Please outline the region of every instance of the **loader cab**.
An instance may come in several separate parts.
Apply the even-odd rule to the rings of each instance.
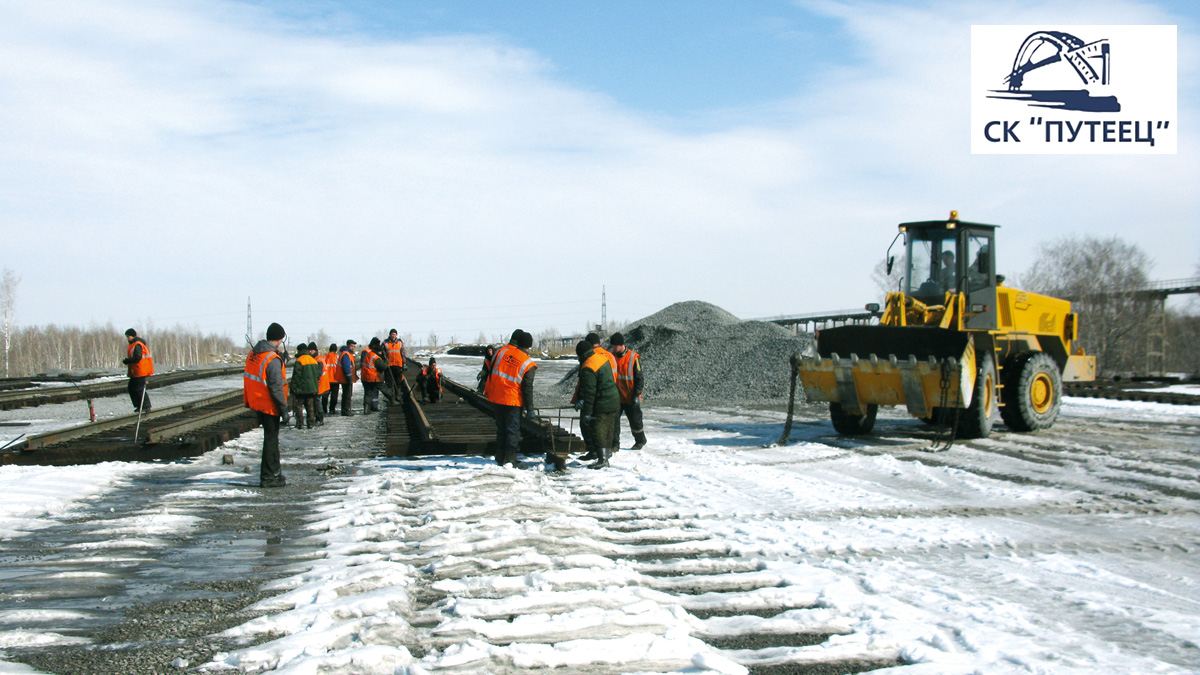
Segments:
[[[953,213],[949,220],[904,223],[899,226],[906,239],[906,266],[903,287],[906,294],[928,305],[945,305],[946,293],[966,293],[965,327],[969,329],[992,330],[997,329],[995,256],[994,235],[997,226],[959,221]]]

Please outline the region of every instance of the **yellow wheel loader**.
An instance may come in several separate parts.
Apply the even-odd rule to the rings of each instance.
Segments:
[[[1059,414],[1063,381],[1093,381],[1096,359],[1071,346],[1078,336],[1079,320],[1068,301],[1006,287],[1003,276],[995,274],[996,226],[960,221],[954,211],[947,220],[904,223],[898,227],[905,240],[901,291],[888,293],[879,325],[842,326],[819,331],[816,357],[793,356],[793,364],[808,401],[828,401],[833,426],[840,434],[857,435],[871,432],[879,405],[905,406],[910,414],[931,423],[951,426],[959,438],[981,438],[989,436],[997,411],[1010,430],[1029,431],[1050,428]],[[888,257],[889,274],[894,258]]]

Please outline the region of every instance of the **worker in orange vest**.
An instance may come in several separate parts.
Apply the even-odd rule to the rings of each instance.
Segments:
[[[322,402],[321,406],[323,414],[330,414],[336,412],[338,404],[338,395],[340,384],[334,376],[335,371],[337,367],[338,355],[338,345],[331,343],[328,348],[328,352],[321,357],[325,372],[329,384],[327,393],[322,395]]]
[[[404,341],[399,339],[397,330],[393,328],[389,332],[389,336],[382,344],[386,352],[388,368],[395,396],[400,396],[403,388],[400,383],[404,377],[404,373],[406,362],[406,357],[404,353]]]
[[[339,349],[336,366],[333,372],[333,381],[340,385],[342,398],[341,405],[341,416],[352,416],[351,406],[352,384],[358,380],[358,373],[355,366],[355,354],[356,340],[347,340],[345,345]]]
[[[586,338],[577,343],[576,352],[580,365],[578,386],[581,429],[587,441],[589,450],[595,457],[596,461],[587,467],[591,469],[607,468],[615,443],[613,432],[616,426],[614,422],[620,411],[620,397],[614,372],[607,356],[598,352]]]
[[[323,424],[324,414],[321,401],[330,390],[331,374],[330,369],[326,368],[323,358],[319,353],[318,347],[315,341],[308,344],[309,353],[318,363],[321,367],[321,373],[318,382],[318,391],[317,395],[318,399],[315,403],[314,407],[316,420],[318,425]]]
[[[615,379],[616,369],[616,360],[612,353],[601,346],[601,338],[597,332],[589,332],[584,339],[596,354],[602,356],[608,361]],[[600,455],[595,443],[592,439],[593,434],[581,424],[581,435],[583,436],[585,453],[580,459],[584,460],[600,460]],[[575,391],[570,402],[579,410],[582,403],[580,392],[580,381],[577,380]],[[614,445],[610,451],[615,452],[620,449]]]
[[[442,376],[441,370],[437,365],[435,359],[431,357],[427,366],[422,369],[420,377],[420,385],[425,399],[432,403],[437,403],[440,399],[443,391]]]
[[[614,438],[614,447],[619,447],[620,433],[620,420],[623,413],[627,419],[635,441],[631,449],[637,450],[645,447],[647,440],[644,430],[641,402],[644,380],[640,362],[640,355],[626,346],[623,334],[619,332],[611,336],[609,342],[612,354],[616,360],[617,387],[620,394],[621,409],[615,419]]]
[[[364,408],[364,414],[379,411],[378,396],[380,384],[383,379],[382,369],[387,367],[386,362],[381,355],[382,347],[380,340],[376,337],[372,337],[367,348],[361,353],[360,366],[360,374],[363,384],[364,398],[363,402]]]
[[[140,338],[132,327],[125,332],[127,340],[127,356],[122,362],[126,365],[129,378],[128,391],[130,398],[135,410],[139,412],[151,410],[151,403],[145,392],[147,387],[148,377],[154,373],[153,360],[149,349],[144,339]]]
[[[535,417],[533,405],[533,382],[537,367],[528,352],[533,343],[532,335],[518,328],[513,333],[509,343],[497,350],[484,392],[487,399],[496,406],[495,419],[497,430],[495,459],[500,466],[510,465],[516,468],[528,468],[517,461],[520,442],[520,427],[522,414],[529,417]]]
[[[273,322],[267,329],[266,338],[258,343],[247,357],[244,373],[244,403],[256,412],[264,434],[260,474],[260,487],[284,487],[287,481],[282,473],[279,446],[279,429],[288,423],[288,387],[285,364],[285,355],[281,351],[281,346],[286,334],[282,326]]]

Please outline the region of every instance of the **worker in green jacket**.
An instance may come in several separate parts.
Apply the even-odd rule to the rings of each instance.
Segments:
[[[324,366],[309,354],[309,346],[302,342],[296,349],[296,358],[292,368],[292,374],[289,384],[289,396],[292,397],[297,428],[301,427],[302,421],[306,422],[307,428],[311,430],[316,420],[316,402],[320,379]],[[301,410],[305,412],[303,421],[301,418]]]
[[[582,425],[586,437],[590,436],[588,447],[597,459],[587,468],[598,469],[608,467],[614,444],[613,432],[615,427],[615,420],[620,410],[620,395],[617,387],[615,374],[607,355],[597,352],[589,341],[583,340],[576,345],[577,357],[580,362],[578,394]]]

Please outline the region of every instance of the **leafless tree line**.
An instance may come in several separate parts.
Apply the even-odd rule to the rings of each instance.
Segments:
[[[10,377],[23,377],[58,371],[74,372],[123,369],[122,360],[126,356],[127,344],[123,331],[110,324],[85,328],[55,325],[12,328],[10,336],[9,357]],[[157,372],[175,366],[199,365],[242,358],[244,350],[229,337],[221,335],[206,335],[197,330],[177,326],[172,329],[139,331],[149,346]]]
[[[1072,310],[1080,315],[1080,345],[1096,357],[1100,375],[1154,374],[1158,371],[1200,373],[1200,341],[1197,337],[1200,318],[1187,309],[1165,308],[1161,300],[1145,292],[1152,261],[1140,248],[1117,237],[1105,238],[1087,236],[1063,238],[1042,244],[1032,267],[1021,279],[1021,288],[1071,300]]]

